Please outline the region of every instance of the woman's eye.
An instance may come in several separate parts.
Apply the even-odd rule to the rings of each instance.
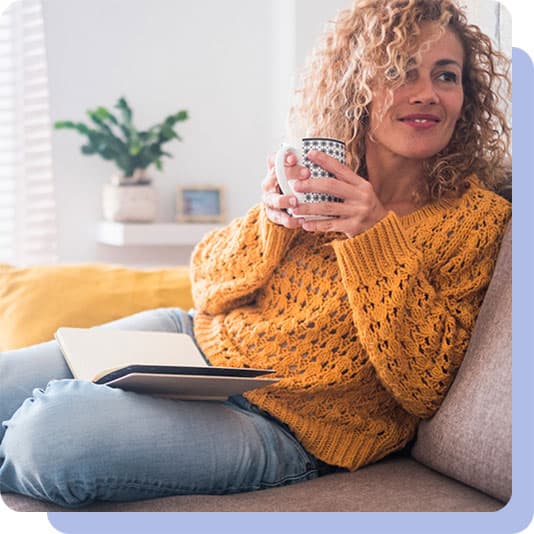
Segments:
[[[444,72],[440,74],[439,73],[438,79],[442,80],[443,81],[453,83],[457,83],[458,79],[458,77],[456,73],[452,72]]]

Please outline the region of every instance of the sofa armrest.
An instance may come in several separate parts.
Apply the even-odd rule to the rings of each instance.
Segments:
[[[512,403],[512,333],[511,222],[504,237],[492,279],[479,314],[470,344],[461,367],[441,407],[432,419],[420,423],[416,443],[411,452],[415,459],[437,471],[470,485],[504,502],[510,498],[512,487],[512,436],[511,431]]]

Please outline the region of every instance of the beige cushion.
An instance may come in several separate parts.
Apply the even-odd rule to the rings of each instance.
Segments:
[[[465,485],[438,474],[407,457],[385,459],[351,473],[344,472],[327,475],[316,479],[282,487],[228,495],[186,495],[131,502],[100,502],[78,509],[67,509],[48,503],[13,494],[1,495],[7,506],[17,511],[120,512],[207,512],[218,511],[241,512],[368,512],[387,511],[392,512],[405,511],[490,512],[499,510],[503,505],[498,501]]]
[[[511,449],[512,445],[511,426],[512,417],[511,362],[512,340],[511,222],[504,237],[493,278],[485,297],[465,359],[449,392],[437,414],[431,420],[420,423],[416,442],[412,450],[412,456],[429,467],[481,490],[504,502],[508,501],[511,495]]]

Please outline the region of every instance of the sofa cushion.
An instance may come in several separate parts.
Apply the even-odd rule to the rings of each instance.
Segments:
[[[18,511],[123,512],[207,512],[218,511],[241,512],[355,512],[408,511],[487,512],[499,510],[503,505],[498,501],[461,483],[439,474],[407,457],[385,459],[375,464],[364,467],[352,473],[342,472],[326,475],[320,478],[277,488],[229,495],[184,495],[132,502],[100,502],[78,509],[66,509],[52,504],[13,494],[2,494],[6,506]]]
[[[89,327],[147,309],[171,306],[176,306],[188,309],[193,306],[190,289],[189,270],[185,267],[145,270],[127,268],[113,265],[95,264],[44,266],[25,268],[18,268],[0,264],[0,352],[50,340],[59,326]]]
[[[494,274],[479,314],[470,344],[459,372],[441,407],[433,418],[420,424],[416,441],[411,453],[415,459],[438,471],[481,490],[505,502],[509,500],[511,493],[511,465],[512,443],[511,428],[512,414],[511,365],[512,343],[511,222],[503,240]]]

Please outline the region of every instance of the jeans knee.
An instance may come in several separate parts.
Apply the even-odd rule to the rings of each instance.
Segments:
[[[77,506],[91,500],[86,491],[85,476],[88,464],[96,457],[102,457],[102,451],[95,451],[94,438],[91,434],[91,423],[95,415],[82,400],[96,388],[101,388],[104,393],[111,388],[80,381],[71,380],[51,381],[45,390],[35,389],[32,397],[27,399],[6,424],[6,432],[1,447],[0,460],[4,459],[0,471],[0,486],[3,490],[21,492],[52,501],[64,506]]]
[[[172,307],[165,308],[159,308],[158,312],[165,316],[167,318],[171,320],[174,325],[176,332],[181,333],[185,333],[193,337],[193,319],[191,315],[186,311],[180,308]]]

